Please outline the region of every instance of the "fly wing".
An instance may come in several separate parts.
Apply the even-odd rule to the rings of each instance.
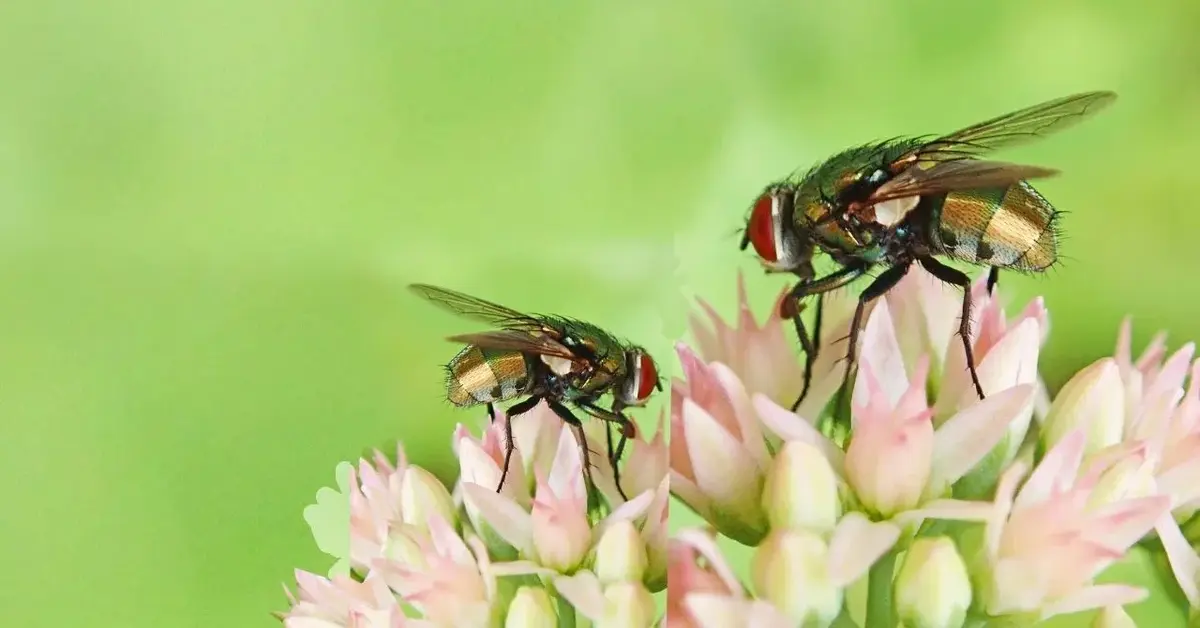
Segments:
[[[861,206],[866,207],[889,200],[972,189],[1007,186],[1023,180],[1048,177],[1057,174],[1056,170],[1039,167],[1001,162],[976,160],[960,160],[956,161],[937,162],[927,167],[915,166],[909,168],[879,187]]]
[[[470,296],[460,292],[427,284],[410,284],[409,289],[426,300],[442,308],[458,315],[504,328],[531,331],[542,331],[548,333],[554,331],[537,318],[480,298]]]
[[[1110,105],[1116,100],[1117,95],[1110,91],[1095,91],[1076,94],[1049,101],[990,119],[931,140],[906,158],[912,160],[932,160],[936,161],[968,158],[1000,148],[1036,140],[1070,127],[1094,115]]]
[[[483,348],[505,351],[511,351],[560,358],[576,362],[583,362],[581,358],[549,336],[532,334],[514,330],[501,330],[451,336],[447,339],[453,342],[473,345]]]

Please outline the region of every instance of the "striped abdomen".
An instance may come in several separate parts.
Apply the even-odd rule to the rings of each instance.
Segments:
[[[949,193],[932,211],[930,238],[939,252],[957,259],[973,263],[1025,271],[1043,271],[1057,260],[1056,210],[1029,184],[1023,181],[1004,188],[987,188]]]
[[[507,400],[527,392],[532,384],[531,369],[525,355],[519,352],[484,349],[469,344],[447,364],[447,394],[449,402],[460,407]]]

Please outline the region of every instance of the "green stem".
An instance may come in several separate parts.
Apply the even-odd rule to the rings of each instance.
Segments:
[[[575,628],[576,624],[576,613],[574,607],[564,598],[560,595],[556,595],[556,609],[558,617],[558,628]]]
[[[897,554],[894,548],[878,560],[870,569],[868,575],[868,597],[865,622],[865,628],[896,628],[896,622],[893,609],[893,578]]]

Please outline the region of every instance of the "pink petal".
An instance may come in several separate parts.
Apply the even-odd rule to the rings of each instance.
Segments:
[[[868,319],[864,330],[859,339],[861,349],[859,357],[860,366],[869,366],[879,380],[880,386],[893,408],[908,386],[908,378],[905,370],[904,361],[896,335],[893,321],[886,300],[880,300]],[[863,405],[867,403],[866,382],[856,381],[852,399],[855,404]]]
[[[893,520],[896,524],[904,527],[921,522],[926,519],[933,519],[955,521],[987,521],[994,511],[994,505],[989,502],[968,501],[948,499],[940,499],[928,502],[918,509],[904,512],[897,515]]]
[[[530,514],[512,500],[495,492],[494,488],[490,488],[471,483],[463,483],[464,497],[504,540],[523,553],[528,554],[532,552],[532,522]]]
[[[1182,533],[1177,523],[1169,513],[1159,518],[1155,529],[1163,545],[1169,564],[1177,582],[1193,608],[1200,606],[1200,558]]]
[[[742,445],[758,464],[760,468],[766,469],[770,462],[770,456],[767,450],[761,429],[755,418],[754,413],[745,388],[738,376],[724,364],[716,363],[710,365],[712,374],[724,387],[728,398],[734,407]]]
[[[1085,587],[1063,598],[1046,605],[1042,610],[1041,615],[1042,621],[1057,615],[1076,613],[1101,608],[1112,605],[1122,606],[1139,602],[1147,598],[1149,594],[1145,589],[1129,585],[1113,584],[1102,584]]]
[[[584,482],[580,444],[577,440],[573,430],[562,430],[548,480],[548,487],[552,492],[554,496],[563,501],[581,501],[586,509],[586,488]]]
[[[428,525],[432,543],[439,555],[446,557],[461,565],[475,565],[475,559],[462,539],[451,525],[439,515],[434,514],[429,517]]]
[[[1025,384],[994,394],[956,414],[935,431],[933,466],[930,483],[931,490],[938,491],[962,477],[973,468],[1004,438],[1011,423],[1032,407],[1034,389],[1030,384]]]
[[[490,567],[490,573],[495,576],[503,577],[508,576],[522,576],[527,575],[552,576],[556,574],[554,570],[543,567],[531,561],[522,560],[493,563]]]
[[[709,569],[719,576],[728,590],[734,595],[739,597],[744,595],[744,589],[711,536],[698,529],[692,528],[679,531],[671,541],[680,543],[693,549],[707,560]]]
[[[929,357],[923,354],[915,362],[910,380],[906,389],[896,403],[895,414],[904,417],[915,417],[929,409],[927,401],[927,393],[926,388],[929,371]]]
[[[1069,488],[1078,474],[1083,455],[1085,442],[1085,433],[1077,429],[1068,434],[1054,447],[1050,450],[1034,470],[1018,494],[1014,503],[1014,508],[1021,508],[1050,499]]]
[[[682,406],[690,460],[703,462],[694,468],[697,486],[715,502],[734,508],[740,512],[752,513],[759,510],[758,495],[752,494],[752,488],[761,476],[761,472],[757,464],[741,445],[735,436],[702,407],[687,398]]]
[[[615,523],[622,520],[635,521],[644,515],[656,497],[656,490],[646,490],[629,501],[622,504],[615,509],[592,529],[593,542],[598,543],[604,532]]]
[[[682,602],[702,628],[728,628],[740,626],[753,626],[757,628],[792,628],[794,622],[775,607],[763,601],[743,599],[708,593],[691,593]]]
[[[900,527],[888,522],[872,522],[860,513],[852,511],[846,514],[838,524],[831,537],[829,547],[828,566],[831,583],[838,587],[845,587],[865,574],[876,561],[895,545],[901,533]]]
[[[1190,363],[1195,352],[1195,344],[1189,342],[1176,351],[1164,364],[1145,391],[1146,396],[1150,397],[1164,392],[1183,388],[1184,381],[1186,377]]]
[[[1173,499],[1173,506],[1179,506],[1200,499],[1200,457],[1187,459],[1184,463],[1175,466],[1166,472],[1160,473],[1156,480],[1158,489],[1161,494],[1170,495]]]
[[[559,593],[576,609],[586,617],[595,621],[603,617],[606,603],[601,586],[595,575],[587,571],[582,571],[572,576],[564,576],[553,579],[555,586]]]
[[[670,479],[671,492],[681,501],[705,518],[711,516],[712,503],[709,497],[691,480],[676,471],[672,470],[669,475]]]
[[[1110,504],[1093,511],[1088,531],[1089,538],[1102,543],[1106,546],[1122,552],[1135,543],[1151,530],[1159,517],[1169,513],[1171,503],[1169,496],[1157,495],[1143,498],[1124,500]]]
[[[1018,487],[1028,470],[1027,466],[1023,462],[1017,461],[1002,473],[999,479],[991,507],[991,513],[987,520],[985,528],[985,538],[988,554],[992,556],[998,555],[1002,536],[1009,516],[1014,506],[1015,498]]]
[[[817,448],[831,463],[835,471],[841,473],[844,452],[808,422],[790,411],[780,406],[762,394],[755,394],[752,401],[759,418],[767,428],[785,441],[795,440],[804,442]]]

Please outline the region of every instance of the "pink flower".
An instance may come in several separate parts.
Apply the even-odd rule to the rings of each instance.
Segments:
[[[465,503],[476,509],[493,530],[519,553],[522,558],[548,572],[571,573],[581,565],[588,551],[611,522],[621,519],[636,520],[643,516],[654,499],[654,492],[646,491],[612,511],[603,521],[592,527],[588,519],[586,490],[583,477],[580,449],[571,430],[562,430],[556,455],[547,477],[539,473],[532,507],[528,510],[513,499],[495,492],[494,488],[471,483],[463,483]]]
[[[1143,493],[1155,493],[1169,497],[1174,516],[1162,516],[1155,527],[1177,581],[1193,609],[1200,608],[1200,559],[1180,530],[1177,522],[1190,518],[1200,506],[1200,359],[1189,364],[1196,348],[1192,343],[1186,344],[1171,356],[1166,356],[1163,334],[1158,334],[1136,362],[1130,358],[1130,325],[1127,319],[1121,327],[1115,358],[1124,386],[1124,441],[1099,453],[1096,457],[1111,457],[1119,455],[1140,456],[1146,461],[1137,470],[1145,473],[1137,487]],[[1185,392],[1184,381],[1190,376]]]
[[[999,448],[999,455],[990,457],[991,464],[975,468],[982,458],[975,458],[957,472],[971,475],[973,484],[992,485],[999,471],[999,465],[1012,460],[1027,432],[1034,410],[1037,380],[1037,363],[1044,310],[1036,300],[1012,327],[1006,327],[1002,309],[985,300],[980,334],[976,343],[977,371],[988,399],[980,400],[970,380],[965,361],[956,363],[954,355],[962,355],[961,343],[951,343],[940,390],[932,406],[932,425],[941,427],[953,416],[966,412],[977,420],[995,419],[992,397],[1028,385],[1028,402],[1007,408],[1014,412],[1003,417],[1004,430],[995,439],[989,438],[989,447]],[[893,316],[891,302],[885,298],[872,310],[861,336],[858,375],[855,380],[852,404],[858,408],[865,408],[872,380],[863,373],[870,371],[887,404],[896,405],[907,391],[909,408],[921,408],[926,402],[925,383],[929,362],[925,357],[905,358],[899,339],[910,333],[909,327],[900,327],[897,321],[915,317],[911,312]],[[900,420],[909,419],[913,435],[923,433],[922,422],[899,410]],[[860,412],[852,414],[854,429],[858,428]],[[932,312],[927,309],[922,312],[923,320],[932,320]],[[919,277],[908,284],[921,286]],[[929,308],[930,301],[916,301]],[[919,441],[904,441],[915,447]]]
[[[682,343],[676,348],[684,371],[685,380],[673,380],[671,391],[671,438],[670,446],[671,490],[686,504],[729,536],[747,544],[754,544],[766,533],[767,521],[760,503],[765,473],[769,458],[758,420],[748,395],[737,375],[722,363],[704,364]]]
[[[486,549],[477,537],[461,538],[441,516],[433,515],[429,521],[430,539],[412,539],[420,550],[415,561],[407,563],[386,559],[378,559],[371,565],[373,573],[378,573],[390,588],[415,607],[429,620],[437,625],[486,626],[497,586]]]
[[[737,282],[738,312],[736,325],[727,324],[707,301],[698,298],[698,304],[708,319],[707,324],[696,314],[689,315],[690,327],[696,339],[698,352],[706,363],[723,363],[749,386],[748,393],[762,393],[778,403],[789,407],[800,393],[803,381],[803,367],[796,354],[797,340],[792,329],[792,321],[780,318],[780,307],[787,294],[786,290],[778,297],[762,324],[758,324],[747,298],[744,276],[739,273]]]
[[[1111,500],[1098,506],[1091,506],[1099,470],[1080,475],[1086,435],[1076,430],[1053,448],[1026,479],[1027,466],[1019,460],[1001,476],[993,503],[945,499],[926,504],[923,510],[906,513],[902,519],[911,522],[926,518],[984,521],[986,525],[982,561],[972,569],[981,579],[978,595],[985,611],[992,616],[1031,613],[1040,618],[1138,601],[1146,592],[1135,587],[1115,584],[1095,585],[1092,579],[1143,537],[1170,508],[1170,498],[1161,496]]]
[[[375,559],[384,556],[401,559],[411,551],[413,540],[427,536],[427,522],[430,515],[435,513],[452,522],[457,520],[451,497],[443,485],[425,469],[407,464],[403,451],[398,446],[397,463],[393,466],[381,452],[375,451],[373,465],[365,459],[360,461],[357,473],[351,470],[349,491],[350,529],[350,564],[356,569],[365,571]]]
[[[855,405],[852,417],[853,435],[845,455],[807,422],[760,395],[755,397],[754,402],[766,426],[786,441],[798,440],[809,444],[824,453],[834,471],[850,486],[862,507],[885,518],[916,507],[922,502],[942,495],[956,482],[974,468],[1005,436],[1011,422],[1026,414],[1032,404],[1033,388],[1028,384],[1009,388],[968,407],[951,417],[935,430],[930,419],[930,410],[925,400],[926,364],[920,362],[910,384],[899,371],[895,362],[884,363],[884,368],[892,368],[890,387],[900,391],[895,397],[875,375],[874,361],[864,361],[859,371]],[[887,309],[880,307],[871,316],[878,316]],[[774,509],[787,510],[782,505],[774,505]]]
[[[664,628],[706,628],[710,626],[752,625],[739,622],[716,623],[725,615],[731,614],[735,617],[754,618],[758,624],[769,628],[793,626],[786,615],[768,603],[751,599],[712,538],[703,532],[696,530],[683,530],[669,541],[669,568],[667,610]]]
[[[397,628],[417,626],[427,626],[426,622],[407,620],[393,595],[378,577],[369,577],[360,583],[344,575],[335,576],[331,579],[296,569],[295,576],[298,587],[298,598],[285,589],[291,606],[289,611],[280,615],[286,628]]]

